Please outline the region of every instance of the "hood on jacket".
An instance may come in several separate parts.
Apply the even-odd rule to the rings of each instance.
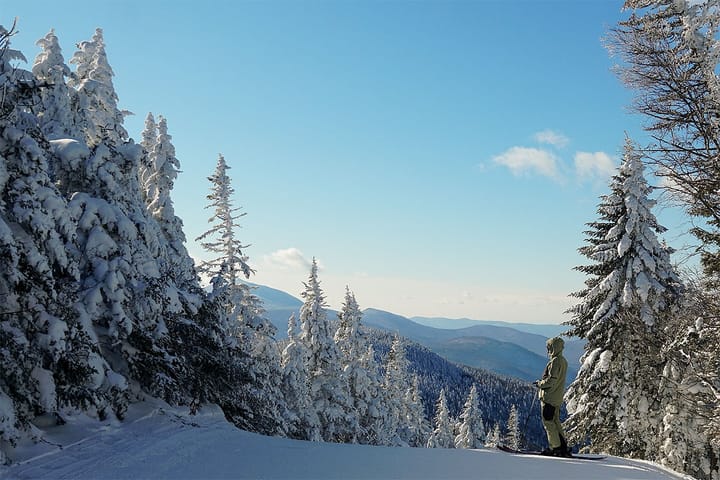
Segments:
[[[547,350],[550,356],[553,357],[560,355],[564,348],[564,340],[560,337],[555,337],[547,340],[546,344]]]

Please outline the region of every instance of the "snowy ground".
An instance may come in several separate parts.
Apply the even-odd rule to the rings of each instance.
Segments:
[[[228,424],[218,409],[208,409],[193,417],[180,410],[142,404],[131,407],[125,423],[107,422],[103,425],[78,418],[69,420],[65,427],[47,429],[46,442],[20,446],[15,453],[16,464],[11,467],[0,467],[0,478],[19,479],[208,479],[234,478],[243,479],[445,479],[512,479],[655,480],[688,478],[667,471],[656,465],[611,457],[600,462],[513,455],[494,450],[472,450],[397,448],[314,443],[261,436],[241,431]]]

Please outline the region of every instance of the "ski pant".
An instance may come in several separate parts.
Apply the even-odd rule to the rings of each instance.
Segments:
[[[551,448],[560,448],[562,444],[561,436],[564,438],[564,433],[559,418],[560,408],[543,402],[541,402],[542,416],[543,425],[546,431],[549,444]]]

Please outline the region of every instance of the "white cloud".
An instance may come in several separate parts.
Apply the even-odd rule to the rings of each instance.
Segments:
[[[558,178],[557,166],[558,160],[554,154],[545,150],[533,148],[521,147],[516,146],[497,156],[493,157],[494,162],[509,168],[514,175],[519,175],[529,172],[534,172],[552,178]]]
[[[547,144],[557,147],[562,148],[568,145],[569,141],[569,138],[562,134],[548,129],[537,133],[534,136],[535,140],[540,143]]]
[[[615,174],[617,170],[615,162],[609,155],[603,152],[576,152],[574,160],[576,172],[579,178],[602,177],[609,177]]]
[[[285,249],[281,249],[263,257],[265,264],[274,267],[284,269],[298,269],[309,270],[312,264],[312,260],[307,259],[299,249],[293,247]]]

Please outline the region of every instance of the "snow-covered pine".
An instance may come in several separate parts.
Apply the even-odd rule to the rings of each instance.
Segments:
[[[670,262],[667,247],[659,241],[657,235],[665,231],[651,212],[654,202],[649,197],[651,190],[643,175],[643,163],[629,138],[625,145],[623,163],[610,184],[611,194],[602,197],[598,210],[600,220],[589,224],[587,244],[578,251],[596,263],[575,268],[588,275],[585,289],[573,294],[580,302],[568,311],[574,316],[569,322],[572,334],[587,339],[586,352],[582,359],[583,366],[566,394],[568,409],[572,415],[568,422],[568,432],[575,441],[581,442],[589,435],[593,448],[613,454],[652,458],[657,450],[656,438],[659,425],[659,412],[652,400],[656,394],[659,380],[657,373],[663,326],[673,311],[682,289],[681,283]]]
[[[317,414],[320,422],[319,438],[325,441],[340,442],[352,436],[357,429],[357,419],[353,412],[353,402],[350,396],[348,383],[341,366],[341,354],[334,339],[334,329],[327,316],[325,298],[318,277],[317,260],[313,258],[310,275],[301,295],[304,301],[299,314],[300,330],[299,339],[308,351],[308,370],[312,407]]]
[[[269,435],[280,435],[285,436],[287,432],[285,421],[287,406],[282,391],[282,376],[281,357],[275,337],[276,328],[267,317],[262,302],[252,291],[252,287],[245,285],[248,289],[245,293],[241,307],[241,315],[244,320],[244,327],[241,339],[241,348],[249,357],[247,361],[252,380],[243,385],[245,402],[250,406],[252,413],[251,429]]]
[[[370,346],[361,325],[362,312],[353,293],[346,287],[345,300],[338,315],[339,321],[337,330],[334,337],[342,358],[343,374],[348,382],[349,394],[353,404],[353,408],[349,410],[348,415],[356,417],[350,421],[357,426],[351,431],[351,437],[345,440],[349,442],[372,443],[375,439],[374,429],[379,417],[376,403],[378,398],[380,387],[380,379],[374,357],[374,352],[367,350]]]
[[[449,413],[444,389],[443,388],[437,401],[436,412],[434,420],[434,427],[427,442],[427,448],[455,448],[453,429],[453,423]]]
[[[216,256],[202,262],[198,268],[199,272],[209,277],[223,275],[230,285],[239,284],[238,280],[243,277],[249,279],[254,272],[248,263],[249,258],[242,251],[250,245],[243,245],[235,236],[235,229],[239,227],[238,219],[242,218],[246,213],[236,214],[242,207],[234,207],[232,199],[235,192],[228,174],[230,168],[227,164],[223,155],[219,154],[218,159],[214,173],[208,179],[211,184],[211,192],[206,197],[210,203],[204,208],[212,209],[213,213],[207,222],[211,224],[210,229],[195,239],[208,252]],[[228,331],[235,327],[228,325]]]
[[[715,160],[720,149],[720,121],[717,114],[720,109],[720,82],[717,74],[720,61],[720,6],[714,1],[674,0],[625,0],[625,6],[632,14],[611,31],[610,40],[611,51],[620,55],[619,70],[625,84],[635,91],[633,109],[644,115],[651,142],[646,149],[648,161],[659,175],[664,177],[663,188],[684,206],[689,214],[699,219],[690,230],[700,242],[699,250],[704,272],[720,283],[720,199],[717,194],[720,189],[720,164]]]
[[[657,315],[667,310],[678,297],[681,290],[679,278],[670,262],[667,248],[658,239],[657,235],[667,230],[660,225],[651,210],[656,202],[648,197],[652,189],[648,186],[644,176],[644,166],[630,139],[626,139],[623,162],[617,175],[613,177],[610,185],[611,193],[602,197],[598,210],[600,221],[587,224],[593,229],[586,232],[588,245],[578,250],[595,263],[589,266],[581,266],[576,269],[591,276],[586,282],[587,288],[574,294],[581,301],[569,310],[573,317],[569,324],[573,326],[573,334],[583,337],[594,335],[596,329],[606,329],[605,323],[620,311],[636,310],[642,322],[651,327],[654,323]]]
[[[112,84],[112,70],[107,62],[101,30],[97,30],[92,42],[82,42],[73,60],[78,69],[74,77],[81,117],[74,125],[82,130],[85,143],[69,139],[52,141],[54,156],[65,172],[72,172],[72,179],[63,185],[63,192],[69,199],[68,206],[77,221],[76,237],[79,252],[80,284],[79,294],[86,313],[94,327],[95,337],[105,363],[98,366],[98,389],[111,398],[116,415],[122,415],[130,396],[141,396],[143,391],[172,403],[190,403],[197,395],[191,392],[193,382],[188,378],[193,370],[188,350],[203,343],[199,338],[206,334],[194,335],[186,330],[195,328],[202,296],[197,277],[184,277],[180,283],[175,280],[180,276],[166,263],[168,247],[159,224],[147,211],[138,179],[138,169],[143,150],[130,139],[121,123],[125,113],[117,109],[117,95]],[[193,345],[186,338],[176,335],[180,330],[199,343]]]
[[[33,108],[37,113],[39,126],[44,135],[51,140],[55,140],[63,138],[72,138],[78,140],[82,138],[81,132],[75,127],[72,104],[77,101],[77,93],[67,85],[67,79],[71,77],[72,73],[66,64],[55,32],[52,28],[47,35],[35,43],[42,49],[35,59],[32,71],[41,86],[40,91],[41,103]]]
[[[71,64],[78,65],[71,85],[77,88],[79,94],[77,107],[75,111],[78,118],[77,122],[84,132],[86,142],[90,147],[105,141],[112,143],[119,144],[128,140],[128,134],[123,125],[124,118],[130,112],[118,110],[118,98],[112,80],[114,73],[107,59],[102,29],[97,28],[91,40],[78,43],[78,49],[70,60]]]
[[[720,447],[715,440],[720,432],[720,405],[718,401],[718,371],[716,367],[720,342],[720,326],[717,321],[720,305],[718,291],[696,279],[689,278],[681,307],[665,331],[665,340],[662,351],[663,366],[657,400],[660,404],[662,418],[659,442],[660,450],[658,462],[674,470],[689,474],[696,478],[716,478],[720,467],[713,459],[720,458]]]
[[[228,363],[238,370],[220,404],[228,416],[237,425],[248,430],[271,434],[276,434],[285,431],[282,400],[279,395],[280,379],[280,357],[275,348],[273,336],[276,330],[264,316],[264,311],[259,300],[252,292],[250,286],[242,281],[254,273],[248,263],[249,258],[242,251],[245,247],[236,237],[236,231],[240,226],[237,220],[246,214],[235,215],[239,208],[234,207],[234,190],[228,172],[229,168],[223,156],[219,155],[215,171],[208,179],[211,184],[211,192],[207,197],[210,203],[205,207],[215,212],[209,219],[210,229],[197,238],[205,249],[216,257],[201,263],[199,270],[210,278],[212,289],[208,296],[209,302],[213,305],[215,321]],[[162,118],[158,130],[158,139],[153,151],[156,171],[161,173],[152,177],[150,183],[156,184],[156,192],[162,192],[166,187],[165,183],[157,180],[164,175],[159,162],[177,163],[167,159],[175,155]],[[177,235],[180,231],[173,231],[180,226],[168,222],[163,230],[168,236]]]
[[[494,426],[487,436],[485,444],[486,447],[493,448],[498,446],[503,445],[502,435],[502,431],[499,423],[497,421]]]
[[[293,312],[288,321],[288,342],[282,352],[281,362],[282,370],[282,390],[287,406],[285,413],[285,423],[289,437],[297,439],[320,441],[319,431],[320,431],[319,419],[312,405],[309,386],[309,351],[299,337],[297,320]]]
[[[185,246],[186,238],[183,229],[183,222],[175,213],[171,193],[180,170],[180,162],[176,157],[172,137],[168,134],[166,118],[160,116],[157,125],[149,112],[142,135],[143,156],[140,162],[138,174],[141,187],[148,211],[158,223],[165,239],[164,273],[172,276],[173,280],[181,286],[189,285],[192,290],[197,283],[197,274],[194,263]]]
[[[36,129],[18,128],[26,124],[36,124],[29,109],[38,97],[38,88],[30,73],[14,67],[10,62],[23,56],[8,47],[12,32],[0,26],[0,88],[3,92],[3,102],[0,106],[0,426],[0,464],[6,461],[5,447],[14,445],[22,436],[35,435],[37,431],[31,422],[40,416],[54,417],[62,413],[65,408],[102,408],[104,401],[93,392],[91,359],[95,356],[93,346],[81,320],[81,313],[75,308],[78,272],[75,266],[73,241],[74,221],[61,194],[56,189],[48,174],[49,166],[41,144],[45,142]]]
[[[178,219],[175,215],[173,204],[169,196],[179,172],[180,164],[176,156],[172,138],[168,132],[166,119],[160,115],[157,126],[158,134],[151,157],[152,163],[150,176],[143,185],[146,193],[146,199],[150,213],[159,223],[168,236],[176,237],[182,233],[182,223],[178,224]]]
[[[457,428],[459,433],[455,438],[455,448],[469,448],[471,449],[481,448],[485,445],[486,439],[486,433],[478,401],[477,387],[473,383],[460,416]]]
[[[405,439],[409,446],[414,447],[423,447],[427,445],[427,442],[432,430],[431,425],[425,416],[425,410],[420,390],[420,381],[418,375],[413,375],[411,387],[406,392],[404,397],[405,411],[405,423],[401,425],[400,432],[401,437]]]
[[[146,117],[144,128],[141,134],[141,140],[140,144],[143,149],[143,155],[139,167],[138,174],[141,187],[146,204],[149,204],[154,196],[153,187],[149,182],[155,173],[155,163],[154,159],[155,151],[155,147],[158,142],[158,127],[152,112],[149,112]]]
[[[359,443],[374,445],[381,445],[385,414],[385,405],[382,384],[383,378],[380,372],[380,366],[377,361],[373,345],[369,343],[366,350],[360,358],[358,374],[366,377],[359,378],[354,386],[356,393],[354,400],[358,418],[358,426],[359,430],[358,439]]]
[[[511,408],[507,422],[505,438],[503,444],[506,446],[515,450],[520,450],[522,446],[522,439],[519,422],[519,416],[517,407],[514,403]]]
[[[379,441],[380,445],[397,446],[407,446],[407,440],[402,432],[405,425],[406,411],[406,403],[404,395],[410,384],[408,364],[405,354],[405,347],[403,341],[399,335],[395,335],[386,360],[384,377],[381,390],[384,396],[384,406],[382,426],[379,432]]]

